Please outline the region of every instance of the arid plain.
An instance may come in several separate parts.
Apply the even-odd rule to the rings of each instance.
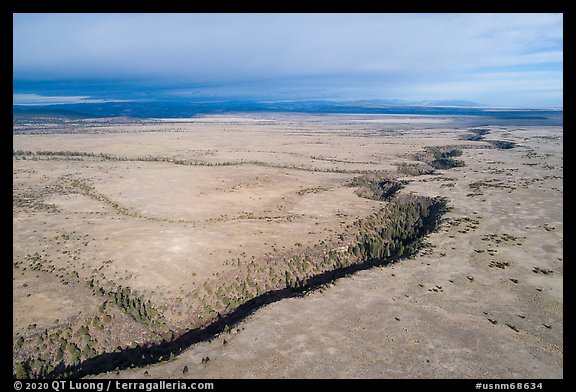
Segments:
[[[14,372],[31,376],[61,376],[76,375],[131,378],[563,378],[563,128],[540,125],[517,126],[483,119],[420,116],[240,114],[176,120],[108,121],[81,120],[23,124],[13,131],[13,312]],[[341,253],[352,263],[363,257],[353,247],[362,235],[362,226],[394,201],[364,197],[374,180],[402,185],[395,197],[443,197],[449,207],[434,232],[425,237],[418,252],[388,265],[370,268],[307,291],[305,280],[342,263]],[[206,340],[157,355],[150,347],[174,344],[189,331],[205,327],[253,299],[286,287],[297,288],[299,294],[264,305]],[[134,360],[134,366],[99,367],[108,355]],[[434,167],[434,158],[459,160],[454,167]]]

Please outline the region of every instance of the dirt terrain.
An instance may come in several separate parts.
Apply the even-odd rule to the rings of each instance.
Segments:
[[[242,303],[284,285],[284,266],[307,249],[329,250],[344,244],[357,219],[367,219],[389,202],[360,197],[349,181],[369,173],[389,173],[404,184],[401,195],[444,196],[450,208],[439,226],[416,255],[393,264],[358,272],[300,297],[283,299],[261,308],[210,341],[194,344],[179,354],[144,367],[101,373],[100,377],[205,378],[563,378],[563,131],[561,127],[525,126],[483,126],[483,138],[473,141],[467,120],[444,117],[384,116],[316,116],[269,114],[152,121],[122,125],[90,123],[77,130],[60,124],[43,133],[14,133],[13,335],[15,372],[49,374],[60,366],[79,366],[100,355],[173,340],[186,331],[205,325]],[[401,169],[419,167],[421,153],[432,147],[459,149],[464,165],[423,174]],[[315,271],[304,255],[289,272],[294,276],[312,276]],[[512,148],[504,148],[493,140],[516,143]]]

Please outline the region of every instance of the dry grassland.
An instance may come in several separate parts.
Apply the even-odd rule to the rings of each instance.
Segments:
[[[357,240],[360,219],[368,219],[392,202],[359,197],[350,181],[372,172],[405,182],[400,194],[447,198],[450,210],[416,255],[387,267],[368,269],[302,296],[271,303],[210,340],[182,348],[180,355],[150,359],[151,365],[103,374],[107,377],[381,377],[385,378],[474,377],[562,378],[563,374],[563,133],[561,128],[487,126],[483,141],[466,140],[471,128],[458,119],[392,116],[309,116],[270,114],[155,121],[121,125],[90,123],[77,131],[62,125],[46,133],[13,135],[13,313],[14,371],[40,375],[67,375],[107,353],[120,353],[174,341],[188,331],[204,326],[266,292],[296,285],[333,265],[312,262],[323,252],[329,255]],[[414,176],[407,168],[423,167],[419,157],[431,147],[459,149],[464,166]],[[504,140],[517,143],[513,149],[496,148],[489,140]]]

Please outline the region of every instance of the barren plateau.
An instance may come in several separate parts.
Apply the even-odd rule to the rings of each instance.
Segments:
[[[183,119],[160,119],[121,124],[88,121],[82,126],[61,123],[23,124],[13,136],[13,369],[17,377],[225,378],[563,378],[563,128],[558,126],[525,126],[476,124],[469,119],[437,116],[239,114]]]

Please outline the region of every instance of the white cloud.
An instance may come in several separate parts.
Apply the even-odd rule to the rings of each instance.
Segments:
[[[375,84],[385,81],[394,85],[397,78],[430,84],[459,77],[462,83],[481,67],[503,67],[561,63],[563,55],[563,14],[79,14],[15,14],[13,51],[14,78],[162,78],[192,82],[225,82],[248,80],[267,80],[305,77],[323,79],[340,76],[352,84],[355,79],[361,84],[371,78]]]
[[[32,106],[41,106],[59,104],[93,103],[116,102],[130,102],[126,100],[94,99],[87,96],[45,96],[34,94],[15,93],[13,96],[13,105]]]

